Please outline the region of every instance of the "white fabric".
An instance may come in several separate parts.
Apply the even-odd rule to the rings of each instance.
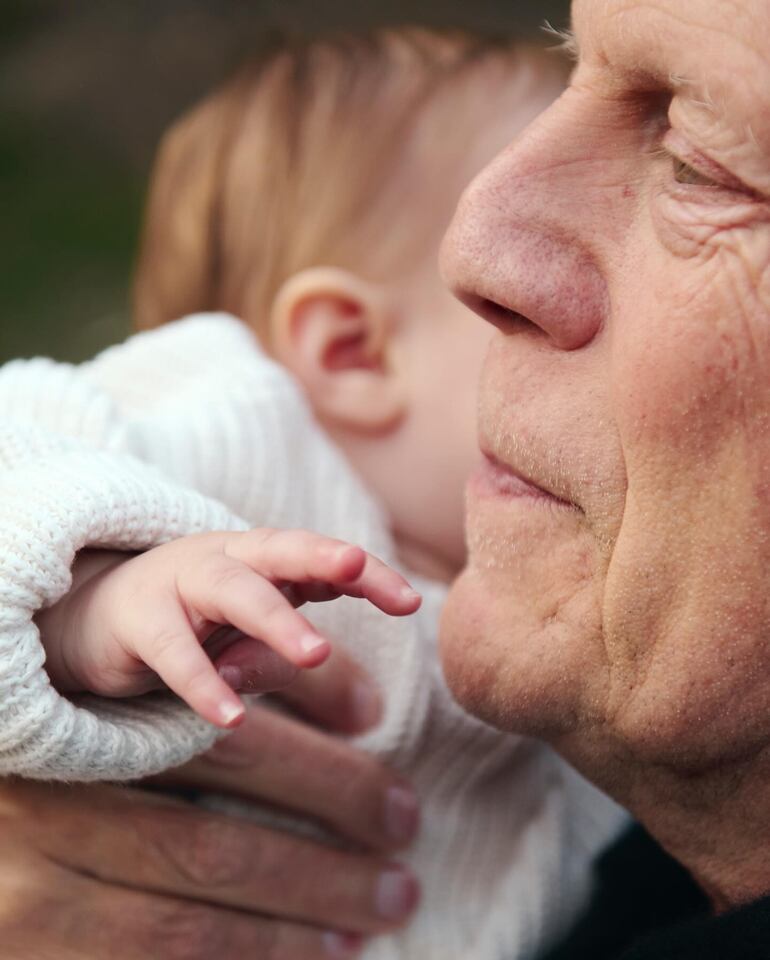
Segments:
[[[13,362],[0,370],[0,772],[55,779],[129,779],[176,764],[211,744],[216,734],[168,695],[117,701],[88,697],[76,706],[56,694],[48,682],[33,613],[66,593],[73,556],[83,545],[143,549],[190,532],[260,525],[304,527],[353,541],[393,563],[396,556],[385,518],[342,457],[315,424],[299,389],[283,370],[263,356],[246,327],[224,315],[201,315],[131,339],[78,368],[42,360]],[[345,599],[306,610],[315,623],[350,649],[378,680],[387,698],[384,722],[356,742],[406,774],[422,797],[423,825],[419,840],[406,857],[423,883],[423,907],[405,932],[374,940],[366,951],[367,960],[510,960],[532,956],[558,934],[586,901],[589,862],[624,820],[619,810],[545,749],[532,742],[497,732],[462,712],[444,686],[436,648],[438,618],[446,592],[441,585],[411,577],[426,599],[416,616],[394,621],[363,602]]]

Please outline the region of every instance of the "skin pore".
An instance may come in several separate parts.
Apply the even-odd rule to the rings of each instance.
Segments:
[[[763,92],[770,88],[765,38],[770,35],[770,10],[763,4],[739,5],[708,0],[577,0],[572,9],[579,63],[568,91],[480,175],[464,196],[444,247],[444,273],[461,298],[498,327],[481,376],[480,445],[489,458],[468,487],[469,566],[453,590],[443,627],[443,655],[449,681],[465,706],[504,728],[544,736],[587,775],[627,806],[698,880],[719,909],[768,893],[770,693],[767,677],[770,636],[770,429],[770,117]]]

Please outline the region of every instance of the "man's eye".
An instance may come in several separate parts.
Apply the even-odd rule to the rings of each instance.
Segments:
[[[678,183],[711,187],[718,187],[720,186],[714,179],[707,176],[675,156],[672,159],[674,178]]]

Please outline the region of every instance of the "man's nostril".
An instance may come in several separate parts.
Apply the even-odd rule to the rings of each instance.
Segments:
[[[481,317],[502,332],[507,334],[526,329],[533,330],[534,326],[524,315],[509,309],[495,301],[479,296],[469,295],[462,298],[464,303]]]
[[[509,309],[493,301],[485,301],[485,318],[496,327],[504,333],[510,333],[527,328],[534,329],[534,325],[522,314]]]

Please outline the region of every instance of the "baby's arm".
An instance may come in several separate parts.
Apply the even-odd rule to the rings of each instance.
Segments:
[[[262,356],[245,327],[231,318],[199,317],[136,337],[80,369],[43,360],[13,362],[0,370],[0,729],[0,774],[65,780],[131,779],[182,763],[214,742],[215,732],[174,698],[161,695],[128,699],[62,695],[50,683],[36,621],[44,610],[61,601],[71,589],[73,559],[99,549],[141,553],[184,536],[215,530],[244,530],[251,526],[307,527],[360,545],[389,561],[392,557],[386,527],[338,454],[320,433],[298,389],[284,372]],[[239,643],[230,650],[234,664]]]
[[[237,686],[248,685],[248,668],[258,669],[260,649],[264,643],[298,668],[316,667],[327,658],[331,647],[311,623],[294,609],[307,601],[331,600],[343,595],[366,599],[387,614],[399,616],[415,612],[420,598],[399,574],[356,546],[305,531],[260,529],[246,532],[222,532],[183,537],[136,556],[91,553],[82,557],[79,582],[61,601],[36,617],[46,655],[46,668],[56,688],[63,692],[89,692],[114,697],[136,696],[165,684],[205,719],[221,727],[235,726],[243,717],[243,704],[224,677]],[[206,643],[224,626],[234,627],[241,677],[234,677],[228,654],[236,650],[231,637],[227,649],[207,650]]]

